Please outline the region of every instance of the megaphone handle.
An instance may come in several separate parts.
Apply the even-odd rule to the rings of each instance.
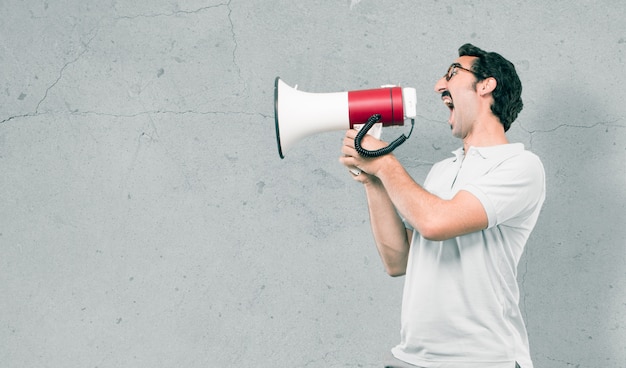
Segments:
[[[414,124],[414,119],[411,119],[412,126],[408,136],[402,135],[392,142],[386,147],[376,150],[366,150],[361,146],[361,142],[364,137],[367,133],[381,118],[381,114],[376,114],[371,116],[361,130],[360,129],[355,138],[355,148],[358,153],[363,157],[373,158],[382,156],[390,153],[407,140],[410,136],[413,130]]]

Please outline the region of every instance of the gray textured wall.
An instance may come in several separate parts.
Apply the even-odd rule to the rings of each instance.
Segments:
[[[623,368],[626,361],[626,109],[623,101],[626,82],[626,4],[621,0],[566,1],[406,0],[319,1],[108,0],[29,1],[0,0],[0,361],[3,367],[373,367],[398,339],[402,280],[385,276],[370,236],[363,192],[337,161],[342,132],[330,132],[309,137],[279,160],[274,136],[273,85],[276,75],[308,92],[328,92],[368,88],[390,83],[418,88],[419,117],[413,137],[396,152],[419,182],[431,166],[459,145],[446,127],[447,112],[432,89],[465,41],[501,53],[516,64],[524,85],[525,108],[508,135],[540,155],[547,170],[548,198],[519,269],[523,308],[528,326],[533,357],[538,368]],[[386,140],[407,131],[403,127],[384,130]]]

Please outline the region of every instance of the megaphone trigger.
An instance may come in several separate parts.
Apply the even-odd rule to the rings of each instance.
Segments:
[[[352,169],[348,170],[354,175],[357,176],[361,174],[362,172],[361,170],[357,168],[358,169]]]

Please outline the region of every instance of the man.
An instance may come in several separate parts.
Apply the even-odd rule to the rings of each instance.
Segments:
[[[462,139],[463,145],[449,158],[434,164],[422,187],[412,179],[393,154],[372,158],[361,157],[354,149],[355,130],[346,131],[340,160],[365,188],[374,238],[386,271],[393,276],[406,275],[403,297],[401,323],[401,341],[392,351],[389,367],[532,368],[526,329],[519,308],[519,289],[516,281],[517,267],[526,242],[535,224],[545,197],[545,173],[539,158],[525,149],[522,143],[509,144],[505,133],[522,109],[521,84],[513,65],[497,53],[487,52],[467,43],[459,49],[459,56],[434,88],[450,111],[449,124],[455,137]],[[385,147],[385,143],[367,135],[361,143],[368,151]]]

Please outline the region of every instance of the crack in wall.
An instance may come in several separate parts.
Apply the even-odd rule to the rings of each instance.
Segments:
[[[39,109],[42,103],[47,99],[49,91],[54,88],[57,84],[62,78],[65,70],[70,65],[78,61],[81,57],[87,50],[88,49],[85,49],[73,60],[64,64],[60,71],[59,71],[57,79],[45,90],[44,95],[36,105],[34,114],[37,115],[39,111]]]
[[[120,16],[115,17],[114,20],[130,20],[140,18],[171,17],[171,16],[195,14],[217,8],[226,7],[228,11],[228,20],[232,37],[232,41],[234,45],[232,53],[232,62],[237,71],[237,76],[244,86],[243,91],[247,90],[247,84],[241,74],[241,68],[237,62],[237,56],[238,44],[235,29],[235,25],[232,18],[233,10],[231,6],[232,0],[227,2],[203,7],[193,10],[179,10],[166,13],[143,14]],[[43,115],[40,111],[42,105],[48,98],[50,93],[58,84],[62,80],[65,73],[68,68],[79,61],[89,49],[90,44],[98,34],[102,20],[92,30],[93,34],[88,41],[83,43],[84,49],[74,58],[63,65],[60,69],[55,80],[46,88],[41,98],[37,103],[33,112],[15,115],[10,116],[0,120],[0,125],[15,120]],[[149,114],[185,114],[189,113],[202,114],[230,114],[259,115],[266,117],[266,115],[257,113],[209,111],[203,112],[191,110],[179,111],[153,110],[155,111],[145,111],[134,114],[119,114],[90,111],[78,112],[71,112],[72,115],[93,114],[102,116],[121,117],[125,117],[129,118]]]
[[[138,14],[134,15],[119,15],[114,19],[130,19],[145,18],[168,17],[184,14],[188,15],[191,14],[196,14],[207,10],[225,6],[229,7],[230,1],[228,3],[224,3],[203,7],[193,10],[178,10],[167,13]]]
[[[195,14],[212,9],[223,7],[226,7],[228,11],[228,21],[230,25],[230,30],[234,46],[232,54],[232,61],[237,70],[239,79],[244,83],[244,91],[246,90],[247,86],[241,75],[241,69],[237,62],[236,55],[238,48],[238,44],[235,31],[235,26],[232,17],[233,10],[231,6],[232,0],[227,1],[229,2],[199,8],[195,10],[179,10],[167,13],[142,14],[123,16],[118,16],[116,20],[125,19],[150,18],[176,16],[182,14],[188,15],[191,14]]]
[[[232,0],[229,0],[226,5],[228,9],[228,19],[231,27],[230,28],[234,45],[232,55],[232,59],[233,63],[237,69],[238,73],[239,79],[243,81],[244,87],[244,92],[246,91],[247,85],[241,75],[241,69],[238,64],[236,58],[236,54],[238,47],[238,43],[236,38],[236,34],[234,30],[234,24],[232,18],[232,11],[231,4]]]
[[[37,116],[42,115],[39,111],[40,107],[45,101],[48,97],[49,92],[58,84],[63,77],[65,70],[71,65],[79,61],[88,50],[89,52],[89,46],[94,39],[97,35],[99,30],[99,22],[98,25],[92,29],[93,35],[89,38],[87,42],[83,42],[83,46],[84,48],[74,59],[67,62],[63,65],[58,73],[57,77],[52,84],[47,87],[42,98],[38,102],[33,112],[24,114],[10,116],[0,121],[0,124],[7,123],[10,121],[21,118],[33,117]]]
[[[602,121],[594,123],[590,125],[565,124],[560,124],[553,128],[549,129],[538,129],[530,130],[526,128],[520,122],[519,126],[522,130],[530,135],[529,144],[530,148],[532,148],[533,139],[535,134],[542,133],[552,133],[562,128],[590,129],[595,128],[599,126],[603,126],[621,128],[626,128],[626,124],[618,124],[623,118],[618,118],[611,121]]]
[[[31,113],[27,113],[29,114],[24,114],[11,116],[1,121],[0,120],[0,124],[8,123],[10,121],[17,119],[31,117],[37,116],[37,114]]]
[[[34,114],[37,115],[39,114],[39,109],[42,103],[46,100],[51,89],[53,89],[59,82],[62,78],[65,71],[69,66],[79,61],[86,52],[89,51],[89,46],[93,39],[97,36],[99,28],[99,23],[92,31],[96,30],[89,40],[83,44],[84,49],[74,59],[70,61],[65,63],[60,70],[57,78],[45,91],[44,95],[38,103],[37,103]]]
[[[564,127],[575,128],[584,128],[589,129],[594,128],[598,126],[610,126],[617,127],[626,128],[626,125],[618,124],[617,123],[622,120],[621,118],[610,121],[603,121],[595,123],[591,125],[586,125],[564,124],[560,124],[554,128],[542,130],[542,129],[529,130],[525,128],[520,123],[520,127],[526,132],[530,134],[541,133],[549,133],[554,132],[559,129]]]
[[[269,115],[257,112],[233,111],[206,111],[184,110],[179,111],[173,110],[152,110],[150,111],[145,111],[129,114],[118,114],[93,111],[73,111],[68,114],[72,115],[83,116],[92,115],[119,118],[132,118],[147,115],[160,115],[158,114],[167,115],[183,115],[187,114],[206,115],[236,115],[259,116],[263,118],[273,118],[273,115]]]
[[[116,118],[133,118],[148,115],[183,115],[187,114],[206,115],[234,115],[259,116],[264,119],[273,118],[273,115],[270,115],[258,112],[232,111],[202,111],[186,110],[182,111],[168,110],[153,110],[151,111],[145,111],[129,114],[120,114],[92,111],[72,111],[68,113],[68,115],[81,116],[87,116],[91,115]],[[13,120],[24,118],[34,117],[44,115],[51,115],[55,116],[58,114],[40,113],[29,113],[19,115],[11,116],[1,121],[0,124],[7,123]]]

